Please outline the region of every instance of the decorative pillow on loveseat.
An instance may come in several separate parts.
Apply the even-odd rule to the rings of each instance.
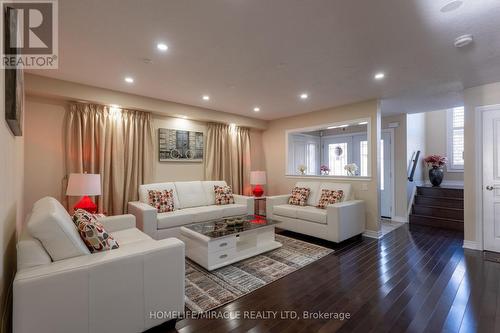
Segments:
[[[215,204],[218,205],[224,205],[233,204],[235,203],[233,194],[231,186],[220,186],[214,185],[215,200]]]
[[[119,244],[105,229],[102,224],[98,222],[96,218],[90,213],[81,209],[75,211],[72,219],[82,239],[91,253],[100,252],[119,248]]]
[[[174,211],[174,200],[173,190],[148,190],[148,204],[157,209],[158,213],[162,213]]]
[[[294,187],[291,195],[288,202],[291,205],[306,206],[308,198],[311,192],[309,188],[301,187]]]
[[[321,195],[320,199],[317,206],[318,208],[325,209],[330,204],[334,204],[342,201],[344,194],[343,190],[333,190],[323,189]]]

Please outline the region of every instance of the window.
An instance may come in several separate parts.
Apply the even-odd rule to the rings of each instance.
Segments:
[[[307,147],[306,154],[306,168],[307,166],[306,173],[308,175],[314,175],[318,172],[315,171],[318,169],[317,162],[317,153],[318,147],[317,149],[317,144],[310,143],[305,147]]]
[[[464,150],[464,107],[458,107],[452,109],[448,111],[447,127],[448,159],[449,159],[448,164],[447,171],[463,171],[464,165],[464,158],[463,154]]]

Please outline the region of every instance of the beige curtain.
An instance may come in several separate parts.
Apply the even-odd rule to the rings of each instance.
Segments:
[[[75,103],[71,105],[66,118],[65,150],[66,154],[66,174],[75,173],[96,173],[101,175],[102,195],[96,198],[99,211],[111,215],[127,213],[127,203],[138,199],[138,185],[151,182],[153,159],[153,127],[150,113],[138,111],[112,108],[100,105]]]
[[[206,142],[205,167],[205,180],[225,180],[232,188],[234,193],[247,195],[251,194],[251,186],[249,181],[251,161],[250,154],[250,132],[248,128],[245,128],[215,123],[208,123]]]

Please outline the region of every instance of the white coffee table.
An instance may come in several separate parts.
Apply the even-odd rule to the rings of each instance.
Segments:
[[[210,271],[248,258],[281,247],[281,243],[275,241],[275,225],[279,222],[251,216],[238,217],[244,220],[243,226],[239,227],[232,227],[225,224],[225,220],[231,219],[224,219],[184,226],[180,228],[181,239],[186,245],[186,256],[201,266]]]

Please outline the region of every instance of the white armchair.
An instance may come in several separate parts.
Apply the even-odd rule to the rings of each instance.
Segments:
[[[157,312],[180,313],[184,311],[184,243],[174,238],[156,241],[135,228],[135,218],[131,215],[104,218],[99,220],[120,245],[118,249],[91,254],[84,252],[85,245],[76,243],[75,238],[63,245],[73,247],[69,252],[61,246],[47,246],[47,242],[55,242],[51,237],[62,237],[56,229],[62,230],[65,235],[78,235],[76,229],[63,207],[53,198],[44,198],[38,202],[31,215],[27,228],[18,244],[18,268],[13,287],[13,324],[15,333],[34,332],[60,333],[73,332],[141,332],[167,321],[168,318],[151,315]],[[45,233],[38,232],[43,224]],[[53,257],[65,257],[56,261]]]
[[[316,237],[335,242],[339,242],[360,234],[365,231],[365,206],[363,200],[352,200],[351,184],[324,183],[314,182],[298,182],[296,186],[309,188],[311,192],[306,206],[294,206],[288,204],[289,195],[283,195],[267,197],[267,217],[281,222],[278,227],[284,229]],[[321,209],[316,207],[318,203],[322,189],[335,189],[344,191],[344,200],[339,203],[328,205],[326,209]]]

